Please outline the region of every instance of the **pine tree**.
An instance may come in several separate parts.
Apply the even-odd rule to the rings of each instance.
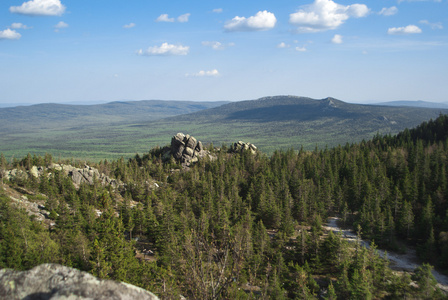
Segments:
[[[424,263],[419,267],[415,269],[414,274],[411,278],[416,281],[418,285],[418,291],[420,295],[426,299],[432,299],[432,295],[433,295],[436,289],[436,286],[437,282],[432,273],[431,272],[433,268],[431,265]]]

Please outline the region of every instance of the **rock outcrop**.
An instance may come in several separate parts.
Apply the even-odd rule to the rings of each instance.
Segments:
[[[198,159],[209,155],[209,151],[205,150],[202,143],[192,136],[181,133],[177,133],[176,135],[172,137],[171,144],[170,148],[166,152],[167,156],[171,155],[178,161],[180,161],[183,167],[187,167],[194,163],[198,161]]]
[[[80,184],[85,183],[92,185],[94,184],[95,180],[103,185],[110,185],[114,188],[118,187],[123,184],[117,180],[112,179],[104,174],[99,172],[98,170],[87,165],[84,166],[84,168],[77,168],[70,165],[58,164],[52,164],[47,168],[34,166],[28,171],[18,169],[8,170],[4,170],[4,178],[8,180],[27,179],[30,175],[37,178],[43,175],[45,170],[47,173],[51,173],[54,170],[60,171],[64,171],[72,180],[76,188],[78,188]]]
[[[21,208],[25,209],[30,216],[34,216],[36,220],[41,222],[49,218],[50,214],[50,212],[46,210],[44,206],[35,202],[29,201],[27,197],[23,195],[19,198],[16,198],[12,196],[9,197],[12,201],[13,204],[20,208]]]
[[[85,183],[92,185],[94,184],[95,180],[103,185],[110,185],[114,188],[116,188],[121,184],[116,180],[110,178],[104,174],[99,172],[98,170],[87,165],[84,165],[84,168],[76,168],[70,165],[58,164],[51,164],[50,168],[65,172],[72,180],[75,186],[79,187],[80,184]]]
[[[87,273],[71,268],[55,264],[44,264],[27,271],[17,271],[9,269],[0,270],[0,299],[37,299],[41,300],[58,299],[93,299],[116,300],[120,299],[139,300],[155,300],[159,298],[150,292],[129,284],[121,283],[110,280],[101,280]]]
[[[253,144],[249,143],[245,143],[241,141],[239,141],[235,143],[230,147],[230,152],[237,153],[241,153],[244,151],[249,151],[253,154],[256,154],[257,150],[257,147]]]

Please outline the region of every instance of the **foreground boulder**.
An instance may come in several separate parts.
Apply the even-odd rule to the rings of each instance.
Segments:
[[[28,271],[17,271],[9,269],[0,270],[0,299],[37,299],[41,300],[58,299],[106,299],[116,300],[120,299],[147,300],[154,300],[159,298],[153,294],[145,290],[129,284],[121,283],[110,280],[101,280],[87,273],[71,268],[55,264],[42,264]]]

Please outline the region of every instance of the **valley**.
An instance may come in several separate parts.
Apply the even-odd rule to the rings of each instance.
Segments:
[[[311,150],[317,147],[321,149],[371,139],[377,134],[395,134],[404,129],[416,126],[422,122],[437,118],[440,113],[448,113],[448,110],[429,108],[407,107],[397,107],[351,104],[331,98],[318,100],[304,97],[288,96],[277,96],[229,103],[211,102],[151,101],[119,102],[89,106],[76,106],[47,104],[35,106],[0,109],[1,122],[0,127],[0,152],[9,158],[24,156],[29,153],[39,155],[50,153],[59,158],[69,158],[93,160],[128,158],[157,146],[164,146],[169,142],[166,137],[181,132],[191,132],[205,143],[219,146],[239,140],[248,141],[255,144],[265,153],[270,155],[277,150],[300,149]]]

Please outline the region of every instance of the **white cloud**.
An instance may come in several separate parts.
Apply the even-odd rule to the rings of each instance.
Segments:
[[[202,70],[196,73],[192,73],[192,74],[187,73],[185,76],[190,77],[216,77],[220,75],[219,71],[216,69],[212,69],[214,70],[206,71]]]
[[[284,43],[286,42],[282,42],[276,46],[278,47],[276,48],[289,48],[290,46],[291,45]]]
[[[378,13],[379,15],[390,16],[394,15],[398,12],[398,8],[394,6],[387,8],[386,7],[382,8],[382,10]]]
[[[215,50],[223,50],[228,47],[231,47],[235,45],[234,43],[222,44],[221,42],[215,41],[203,41],[201,44],[204,46],[210,47]]]
[[[335,34],[331,41],[333,42],[331,43],[338,44],[342,44],[343,42],[343,37],[341,35],[337,34]]]
[[[226,31],[257,31],[268,30],[274,28],[277,20],[274,14],[265,10],[266,11],[260,11],[254,16],[248,18],[236,16],[231,20],[226,22],[224,26]]]
[[[134,23],[128,23],[130,24],[125,24],[123,27],[123,28],[128,29],[135,27],[137,25]]]
[[[185,13],[187,14],[180,15],[177,19],[173,18],[170,18],[168,14],[162,14],[154,21],[159,22],[175,22],[176,20],[179,22],[183,23],[188,22],[189,18],[191,14],[189,13]]]
[[[168,14],[163,14],[159,16],[156,20],[156,22],[173,22],[176,20],[173,18],[169,18]]]
[[[398,0],[398,3],[405,2],[425,2],[429,1],[434,2],[442,2],[442,0]]]
[[[315,0],[314,4],[305,5],[295,13],[290,14],[290,23],[297,26],[297,31],[301,33],[312,32],[316,32],[336,29],[351,17],[358,18],[367,16],[370,10],[365,4],[354,4],[345,6],[340,4],[338,4],[331,0]]]
[[[54,26],[56,29],[60,29],[69,27],[70,26],[66,23],[62,21],[61,21]]]
[[[160,46],[156,46],[150,47],[146,50],[141,49],[137,51],[138,56],[139,55],[148,56],[161,56],[182,55],[187,55],[189,51],[189,46],[177,45],[170,44],[166,43],[164,43]]]
[[[426,20],[422,20],[420,21],[419,22],[419,23],[427,25],[431,27],[431,29],[443,29],[443,26],[441,22],[434,23],[430,23],[430,22]]]
[[[30,27],[21,23],[12,23],[10,27],[10,28],[15,29],[30,29],[33,27]]]
[[[217,9],[213,9],[212,12],[217,13],[222,13],[223,11],[223,9],[221,8],[215,8]]]
[[[401,27],[397,27],[389,28],[387,33],[391,35],[399,35],[414,34],[421,33],[422,31],[418,26],[414,25],[407,25],[409,26]]]
[[[6,30],[0,31],[0,40],[3,39],[10,39],[8,40],[20,39],[21,35],[21,34],[15,31],[16,30],[7,29]]]
[[[60,0],[33,0],[25,2],[20,6],[11,6],[9,10],[13,13],[28,15],[43,16],[58,16],[62,15],[65,11],[66,7],[62,4]]]
[[[297,46],[299,47],[295,47],[295,50],[299,52],[306,52],[307,50],[305,46],[301,47]]]
[[[185,13],[187,14],[180,15],[177,19],[177,21],[182,23],[187,22],[188,22],[189,18],[191,14],[189,13]]]

